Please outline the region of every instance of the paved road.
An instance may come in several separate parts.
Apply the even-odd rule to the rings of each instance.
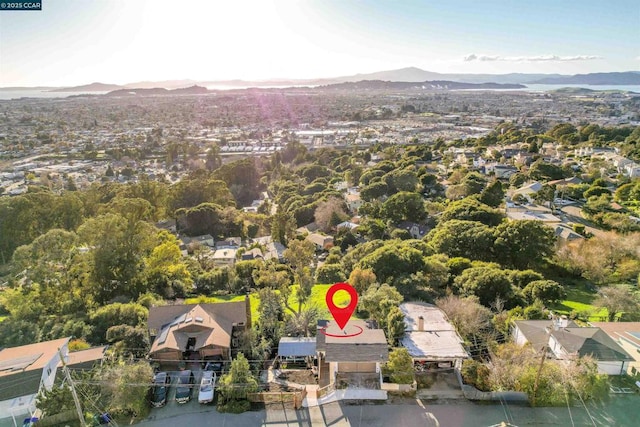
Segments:
[[[235,415],[217,413],[213,407],[203,406],[195,402],[180,407],[180,411],[162,412],[163,408],[152,411],[151,418],[137,425],[144,427],[216,426],[227,427],[319,427],[323,426],[344,427],[478,427],[495,425],[507,420],[519,426],[536,427],[556,426],[561,427],[573,426],[578,427],[638,427],[640,416],[640,397],[636,395],[614,397],[605,405],[589,405],[588,411],[581,405],[553,408],[532,408],[525,406],[475,403],[464,400],[431,402],[425,401],[406,401],[400,404],[356,405],[345,405],[337,402],[320,407],[300,410],[283,410],[283,408],[274,408]],[[201,412],[187,412],[192,410]]]

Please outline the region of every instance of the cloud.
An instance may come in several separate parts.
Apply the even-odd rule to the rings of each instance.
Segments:
[[[462,59],[466,62],[476,61],[487,62],[497,61],[516,62],[560,62],[583,61],[603,59],[601,56],[589,55],[564,56],[552,55],[526,56],[506,57],[500,56],[469,54]]]

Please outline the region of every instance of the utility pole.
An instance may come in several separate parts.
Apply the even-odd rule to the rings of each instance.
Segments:
[[[536,376],[534,384],[533,393],[531,404],[531,406],[535,407],[538,385],[543,366],[546,357],[547,351],[547,346],[546,343],[542,350],[543,353],[542,356],[538,370]]]
[[[80,402],[75,389],[75,385],[72,379],[66,364],[64,357],[60,348],[59,347],[58,351],[61,361],[63,367],[63,371],[71,389],[72,395],[81,426],[82,427],[87,427],[84,417]]]

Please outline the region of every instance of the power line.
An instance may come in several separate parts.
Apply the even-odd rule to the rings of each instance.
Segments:
[[[87,427],[84,417],[80,402],[77,395],[74,383],[72,379],[66,363],[61,349],[59,347],[58,352],[61,360],[63,371],[71,389],[72,395],[81,427]]]
[[[565,388],[565,397],[568,410],[568,411],[572,425],[572,427],[575,427],[575,424],[573,419],[572,414],[569,403],[568,394],[568,393]]]

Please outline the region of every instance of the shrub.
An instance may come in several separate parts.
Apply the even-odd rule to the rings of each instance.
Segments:
[[[463,362],[461,372],[464,382],[475,387],[476,388],[481,391],[490,391],[489,376],[490,370],[484,363],[469,359]]]

